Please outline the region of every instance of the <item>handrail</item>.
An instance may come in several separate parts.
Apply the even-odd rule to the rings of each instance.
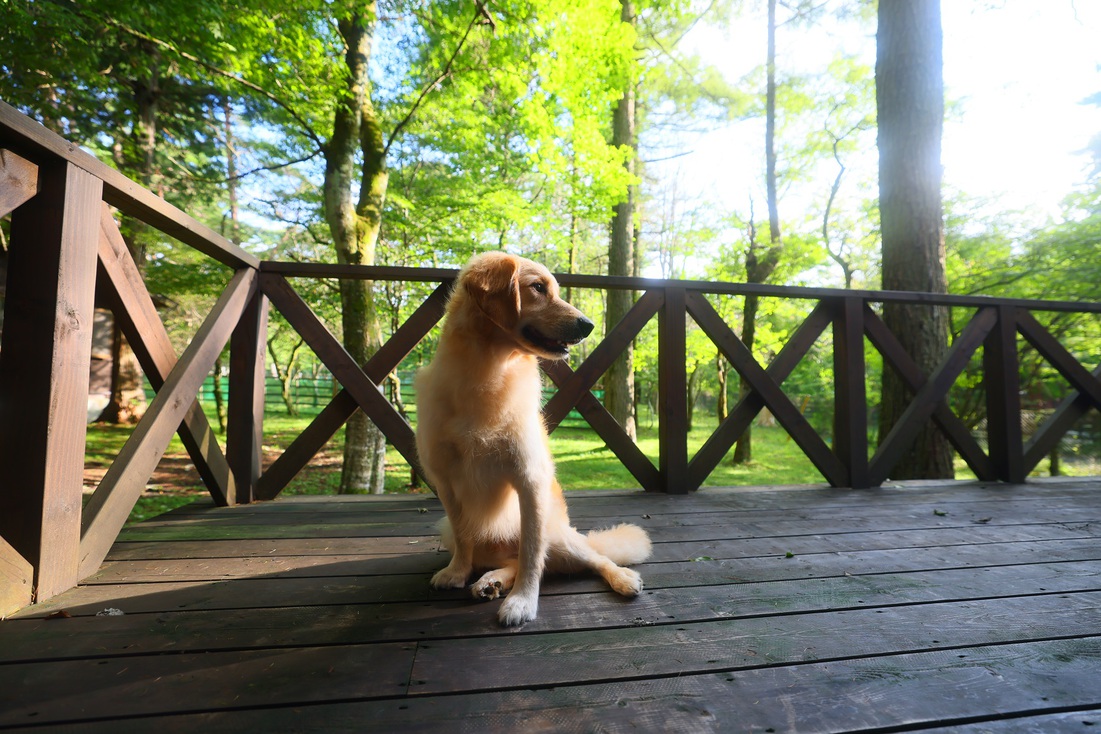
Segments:
[[[854,297],[867,302],[974,308],[996,305],[1004,305],[1037,311],[1101,313],[1101,301],[1056,301],[976,295],[944,294],[904,291],[830,288],[679,279],[671,280],[641,277],[596,275],[571,273],[554,273],[555,277],[561,286],[610,290],[646,291],[673,283],[688,290],[717,295],[776,297],[815,300]],[[311,263],[276,261],[265,261],[260,264],[261,271],[280,274],[286,277],[321,278],[341,278],[367,280],[421,282],[441,282],[457,277],[459,269],[397,266],[371,266],[325,263]]]
[[[103,182],[103,200],[125,213],[233,268],[258,267],[260,261],[254,256],[88,153],[19,112],[5,102],[0,101],[0,148],[5,148],[34,161],[67,161]]]
[[[560,284],[577,287],[629,287],[643,293],[630,312],[593,350],[576,372],[560,362],[542,365],[559,390],[544,406],[544,419],[552,432],[569,411],[576,408],[645,490],[683,493],[698,488],[762,408],[768,409],[832,486],[865,487],[881,485],[926,422],[934,420],[979,479],[1020,482],[1069,426],[1069,415],[1080,415],[1086,405],[1101,405],[1101,385],[1031,315],[1031,311],[1101,312],[1100,304],[775,286],[764,289],[740,284],[560,274]],[[659,322],[660,467],[653,467],[589,390],[645,325],[656,316]],[[685,313],[693,318],[752,388],[694,457],[687,456],[687,408],[684,398]],[[703,295],[757,295],[816,300],[816,306],[770,365],[762,367]],[[456,270],[263,262],[260,288],[306,341],[316,343],[326,329],[294,292],[287,278],[355,277],[364,279],[439,282],[445,289],[457,275]],[[887,301],[918,304],[925,307],[965,306],[976,310],[939,367],[926,377],[870,305]],[[1063,431],[1041,431],[1025,446],[1019,429],[1020,411],[1016,334],[1021,333],[1071,382],[1079,397],[1059,409],[1051,421]],[[822,440],[779,386],[830,325],[834,331],[835,410],[833,446]],[[869,457],[863,339],[867,338],[917,397],[897,425]],[[984,451],[946,404],[948,392],[980,347],[983,351],[988,385],[987,410],[992,419],[990,452]],[[388,405],[365,410],[377,422],[388,422],[387,438],[416,467],[412,432]],[[386,347],[401,356],[411,351],[443,311],[439,288],[427,304],[435,315],[388,342]],[[309,430],[312,443],[320,447],[357,405],[343,396],[344,409],[324,412]],[[262,498],[272,498],[313,453],[301,452],[298,466],[280,465],[280,481],[260,479]],[[364,377],[345,354],[336,367],[357,380]],[[363,383],[364,394],[380,381],[377,372]]]

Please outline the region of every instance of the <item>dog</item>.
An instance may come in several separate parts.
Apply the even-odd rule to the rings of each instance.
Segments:
[[[570,347],[590,334],[594,323],[560,297],[557,282],[544,266],[514,255],[496,252],[474,256],[461,271],[447,305],[435,358],[417,374],[417,447],[422,468],[446,511],[440,526],[442,545],[452,553],[450,562],[430,579],[435,589],[464,588],[476,569],[489,569],[471,587],[474,598],[489,600],[507,594],[497,616],[503,626],[519,626],[536,618],[542,574],[596,571],[619,595],[636,597],[644,585],[637,571],[623,567],[643,562],[650,556],[651,540],[641,527],[625,524],[583,535],[570,524],[565,499],[558,483],[541,412],[541,381],[538,359],[565,360]]]

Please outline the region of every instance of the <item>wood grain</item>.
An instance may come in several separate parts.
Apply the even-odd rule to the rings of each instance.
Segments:
[[[257,258],[128,178],[16,110],[5,102],[0,101],[0,146],[11,148],[28,159],[43,165],[45,161],[63,161],[83,171],[102,182],[103,200],[132,216],[233,268],[259,266]]]
[[[8,150],[0,148],[0,217],[6,216],[35,195],[38,189],[38,166]]]
[[[246,504],[255,500],[256,486],[262,471],[262,454],[265,393],[265,348],[267,340],[268,304],[266,297],[257,290],[252,297],[230,339],[229,400],[227,410],[227,461],[232,468],[234,479],[234,492],[227,495],[227,504]]]
[[[255,291],[256,271],[245,269],[236,273],[168,377],[85,507],[80,544],[80,576],[85,577],[96,571],[117,536],[156,465],[187,411],[194,401],[200,387],[229,338],[247,304]]]
[[[409,464],[420,471],[413,430],[382,394],[377,383],[365,374],[344,348],[282,276],[264,273],[260,275],[261,288],[272,303],[303,338],[336,379],[355,400],[358,406],[375,424]]]
[[[97,284],[112,309],[116,320],[134,352],[144,373],[154,390],[159,391],[178,360],[166,329],[146,288],[142,277],[107,205],[101,206],[99,245],[99,268],[102,275]],[[225,504],[234,491],[232,474],[213,430],[196,398],[185,413],[178,432],[197,472],[213,498],[220,504]]]
[[[36,569],[36,594],[43,599],[71,587],[78,580],[76,546],[79,536],[98,226],[101,182],[75,166],[61,163],[40,170],[40,192],[13,213],[0,370],[0,468],[7,488],[0,497],[0,534]]]
[[[4,539],[0,536],[0,619],[30,604],[32,600],[34,569],[30,563]]]

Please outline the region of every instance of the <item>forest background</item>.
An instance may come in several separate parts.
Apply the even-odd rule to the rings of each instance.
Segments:
[[[0,97],[92,152],[264,259],[458,267],[474,252],[501,248],[542,261],[555,271],[864,288],[879,288],[881,255],[876,173],[876,3],[865,0],[662,2],[599,0],[384,2],[258,0],[247,4],[166,0],[142,5],[106,0],[76,3],[0,0],[8,22],[0,32]],[[954,0],[946,10],[945,265],[949,292],[1097,301],[1101,287],[1101,116],[1091,131],[1061,132],[1059,109],[1048,109],[1048,127],[1027,128],[1038,105],[1031,93],[996,80],[969,95],[1001,96],[1007,117],[977,119],[990,139],[1007,140],[1005,171],[1027,170],[1030,149],[1078,151],[1038,170],[1058,171],[1030,193],[1003,172],[1005,190],[985,189],[976,165],[952,167],[980,146],[958,144],[976,100],[955,96],[951,81],[962,65],[980,65],[976,49],[999,46],[1039,68],[1047,47],[1072,46],[1101,28],[1095,9],[1069,0],[1012,4],[1060,21],[1005,33],[1006,3]],[[229,271],[130,222],[122,225],[176,345],[182,348],[229,277]],[[356,357],[364,360],[426,293],[414,283],[298,283],[298,287]],[[273,313],[267,349],[274,393],[269,447],[274,454],[297,418],[307,419],[327,376],[301,339]],[[410,486],[410,475],[364,420],[335,441],[319,491],[399,490]],[[716,349],[698,330],[689,330],[689,398],[703,433],[738,389]],[[816,481],[808,462],[783,450],[784,435],[769,433],[766,415],[757,454],[734,455],[713,483]],[[781,299],[762,299],[746,340],[747,304],[729,298],[715,304],[766,364],[810,306]],[[645,451],[654,420],[655,334],[643,331],[625,368],[633,382],[621,420],[633,423]],[[122,368],[102,424],[90,432],[90,466],[108,461],[128,430],[111,426],[138,418],[144,392]],[[576,465],[581,486],[628,486],[627,475],[601,474],[608,452],[577,426],[555,448],[566,472]],[[825,356],[802,367],[784,385],[816,425],[828,433],[832,362]],[[1094,68],[1053,70],[1046,82],[1068,94],[1088,112],[1101,108],[1101,77]],[[1085,364],[1101,362],[1097,324],[1066,318],[1057,332]],[[433,350],[430,338],[391,376],[389,395],[416,419],[408,378]],[[603,326],[622,308],[600,291],[575,290],[567,296]],[[1024,407],[1040,413],[1061,396],[1039,359],[1021,363],[1044,388]],[[981,431],[982,407],[964,384],[952,394],[953,409]],[[221,363],[213,374],[208,410],[224,421]],[[953,35],[953,23],[973,28],[972,43]],[[783,228],[782,249],[769,237],[772,219]],[[868,395],[878,395],[877,370],[871,369]],[[129,358],[121,345],[115,359],[124,368]],[[1054,27],[1065,38],[1037,39]],[[770,470],[795,463],[794,476]]]

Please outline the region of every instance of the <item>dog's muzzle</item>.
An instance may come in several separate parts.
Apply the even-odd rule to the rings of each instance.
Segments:
[[[593,331],[594,323],[582,314],[573,323],[568,322],[556,335],[547,335],[531,326],[525,326],[522,331],[524,338],[530,343],[542,351],[551,354],[564,356],[568,353],[569,347],[581,341]]]

